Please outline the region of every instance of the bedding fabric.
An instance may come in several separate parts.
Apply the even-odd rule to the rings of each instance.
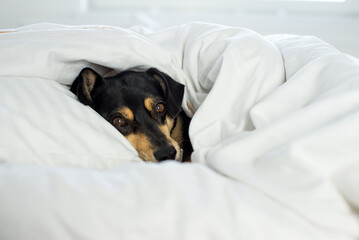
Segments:
[[[250,30],[205,23],[192,23],[158,31],[151,31],[141,27],[123,28],[104,26],[68,26],[52,24],[30,25],[0,35],[0,239],[244,239],[248,240],[275,239],[359,239],[358,211],[359,207],[359,60],[341,52],[316,37],[287,35],[262,36]],[[191,118],[190,136],[194,149],[191,165],[168,162],[157,164],[146,164],[140,161],[134,148],[111,126],[91,109],[79,103],[68,87],[83,67],[91,67],[102,74],[132,68],[142,69],[155,66],[186,86],[183,108]]]

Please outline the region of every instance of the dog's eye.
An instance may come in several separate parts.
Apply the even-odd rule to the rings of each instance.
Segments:
[[[156,112],[159,113],[163,113],[165,110],[165,105],[162,103],[157,103],[155,107]]]
[[[112,122],[115,126],[122,127],[126,125],[126,122],[124,118],[122,117],[116,117],[114,118],[113,118]]]

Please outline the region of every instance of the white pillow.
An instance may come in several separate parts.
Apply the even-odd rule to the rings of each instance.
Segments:
[[[66,87],[54,81],[37,78],[11,77],[0,77],[0,162],[11,161],[42,164],[76,166],[103,169],[110,168],[133,161],[140,161],[135,150],[119,132],[89,107],[82,105]]]

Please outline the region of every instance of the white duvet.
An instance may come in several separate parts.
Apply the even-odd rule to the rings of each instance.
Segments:
[[[339,52],[333,47],[314,37],[279,35],[264,37],[250,30],[203,23],[192,23],[155,32],[138,27],[127,29],[103,26],[66,26],[50,24],[33,25],[0,34],[0,239],[183,239],[242,239],[246,240],[279,239],[359,239],[359,60]],[[119,71],[129,68],[155,67],[187,86],[182,108],[192,117],[190,136],[194,149],[192,164],[182,164],[170,161],[159,164],[145,164],[140,161],[135,150],[118,132],[91,109],[79,103],[68,87],[82,68],[88,66],[92,67],[103,74],[113,69]]]

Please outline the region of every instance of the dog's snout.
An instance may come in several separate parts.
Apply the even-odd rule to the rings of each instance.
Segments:
[[[157,161],[162,161],[167,160],[169,159],[174,160],[176,156],[176,149],[172,146],[161,147],[158,151],[157,150],[154,154],[155,157]]]

